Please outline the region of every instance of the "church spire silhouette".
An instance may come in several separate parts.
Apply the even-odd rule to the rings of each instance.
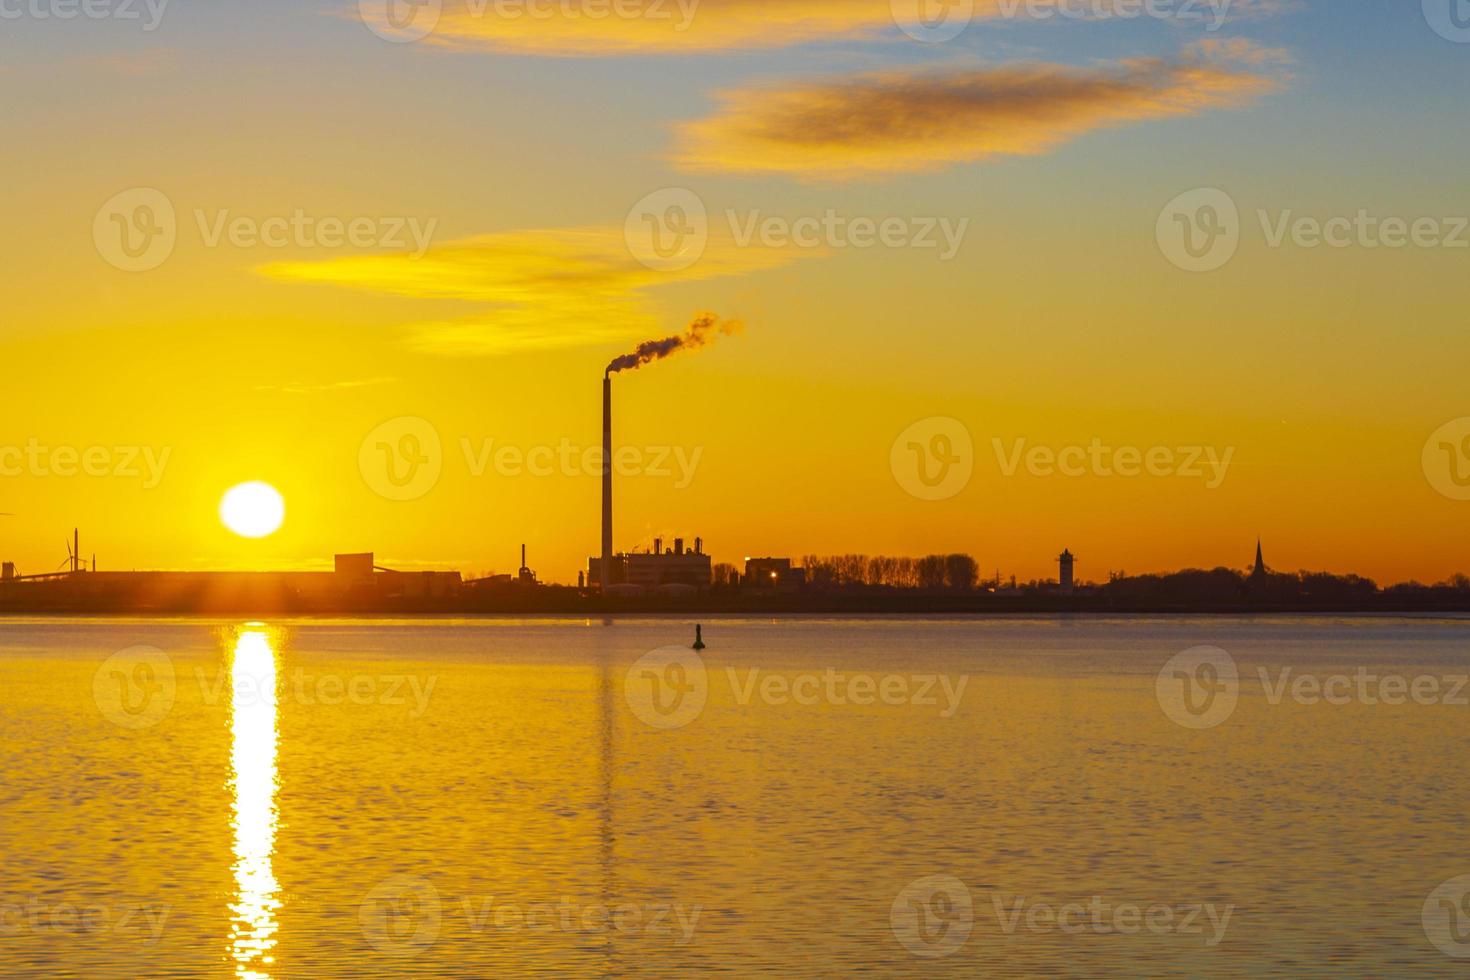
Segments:
[[[1266,566],[1263,559],[1263,554],[1261,540],[1258,535],[1257,549],[1254,566],[1251,573],[1251,579],[1257,579],[1265,577],[1268,573]]]

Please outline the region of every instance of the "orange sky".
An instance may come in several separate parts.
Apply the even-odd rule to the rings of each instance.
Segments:
[[[1326,8],[1243,2],[1221,28],[1142,22],[1023,23],[985,2],[960,36],[930,43],[910,37],[882,3],[703,1],[685,30],[654,20],[493,19],[453,2],[421,41],[386,40],[345,4],[268,4],[243,25],[171,7],[154,32],[119,24],[16,23],[0,74],[28,95],[0,107],[6,140],[0,350],[7,410],[0,422],[1,556],[30,574],[56,568],[73,525],[102,568],[302,567],[366,549],[391,566],[511,571],[524,540],[542,577],[571,582],[598,542],[599,379],[608,360],[707,311],[744,322],[742,334],[616,379],[617,441],[627,452],[618,482],[617,546],[701,535],[718,562],[765,554],[971,552],[987,572],[1046,577],[1063,547],[1079,555],[1081,576],[1249,562],[1260,533],[1271,565],[1434,581],[1469,567],[1453,453],[1464,416],[1466,257],[1454,216],[1470,214],[1462,175],[1465,111],[1448,95],[1470,56],[1409,11],[1336,22]],[[246,479],[274,483],[287,501],[282,531],[248,542],[220,526],[219,495]],[[915,480],[928,451],[950,451],[968,479],[937,489]],[[1315,244],[1305,220],[1336,223],[1348,245]],[[1353,49],[1363,31],[1380,37],[1372,55]]]

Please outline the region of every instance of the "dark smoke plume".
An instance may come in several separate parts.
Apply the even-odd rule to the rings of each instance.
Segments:
[[[738,333],[744,326],[737,320],[721,321],[714,313],[702,313],[695,317],[685,333],[640,344],[633,352],[614,359],[605,370],[607,374],[638,368],[647,363],[665,358],[681,350],[690,350],[702,347],[713,341],[716,336]]]

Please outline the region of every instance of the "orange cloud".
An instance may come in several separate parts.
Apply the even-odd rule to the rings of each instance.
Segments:
[[[860,0],[359,0],[352,11],[380,35],[446,48],[541,55],[606,56],[658,53],[706,53],[725,50],[783,47],[824,40],[857,39],[886,36],[901,40],[902,31],[929,39],[937,33],[949,39],[975,22],[997,19],[1054,23],[1067,20],[1138,16],[1129,5],[1079,4],[1056,0]],[[1302,0],[1211,0],[1189,4],[1179,0],[1166,8],[1182,25],[1202,24],[1212,31],[1231,21],[1276,14],[1295,8]],[[943,17],[939,30],[930,18]]]
[[[442,46],[534,54],[573,55],[619,55],[665,51],[699,53],[725,49],[786,46],[824,38],[860,36],[896,27],[887,0],[445,0],[425,41]],[[999,0],[980,0],[979,6],[994,8]]]
[[[407,327],[409,346],[428,352],[458,355],[486,355],[600,344],[646,333],[656,320],[644,292],[661,285],[739,275],[783,265],[800,257],[795,251],[736,244],[728,235],[710,235],[698,259],[686,268],[652,268],[633,257],[622,228],[585,228],[519,231],[479,236],[433,247],[420,257],[374,254],[268,264],[257,271],[279,280],[337,285],[426,300],[457,300],[475,304],[476,310],[461,318],[414,323]]]
[[[721,108],[711,117],[681,125],[672,159],[686,170],[789,174],[805,178],[849,179],[907,172],[923,172],[1000,155],[1039,155],[1093,130],[1243,105],[1281,87],[1287,55],[1238,40],[1194,44],[1176,59],[1138,59],[1090,68],[1030,63],[988,68],[949,68],[936,71],[905,70],[738,89],[721,94]]]

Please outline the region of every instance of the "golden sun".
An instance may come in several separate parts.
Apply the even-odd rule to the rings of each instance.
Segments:
[[[268,536],[278,530],[283,522],[285,510],[283,498],[275,488],[263,482],[253,481],[232,487],[224,494],[219,507],[221,521],[229,529],[238,535],[248,538],[260,538]]]

